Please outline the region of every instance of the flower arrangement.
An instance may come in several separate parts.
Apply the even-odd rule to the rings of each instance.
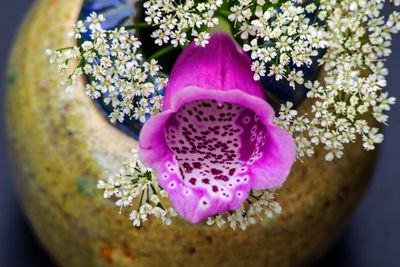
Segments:
[[[385,113],[396,100],[385,92],[387,70],[384,65],[385,57],[390,56],[391,34],[400,31],[400,13],[395,10],[400,1],[368,0],[318,0],[312,1],[290,0],[245,0],[227,1],[219,0],[197,1],[152,0],[136,3],[143,11],[143,20],[133,24],[108,25],[104,15],[92,12],[85,20],[78,20],[70,34],[78,41],[76,46],[47,51],[51,62],[56,62],[60,72],[67,74],[62,83],[70,92],[83,74],[86,78],[86,94],[112,107],[108,118],[114,123],[135,120],[143,126],[139,138],[139,149],[133,148],[133,155],[116,174],[98,182],[98,188],[104,189],[104,198],[116,197],[116,205],[120,208],[134,206],[129,218],[137,228],[152,215],[161,219],[164,224],[169,225],[172,217],[179,215],[194,224],[207,219],[208,224],[221,226],[227,223],[232,228],[245,229],[257,219],[270,218],[282,212],[273,189],[283,184],[295,160],[303,160],[314,155],[314,147],[321,146],[326,151],[325,159],[329,161],[342,157],[345,144],[361,140],[365,150],[372,150],[383,141],[383,136],[367,117],[371,117],[377,122],[385,124],[389,118]],[[294,101],[287,101],[275,112],[265,98],[263,85],[266,80],[283,81],[295,92],[306,88],[305,95],[310,99],[311,111],[305,114],[296,110]],[[177,49],[183,49],[168,78],[157,59]],[[160,48],[152,55],[146,58],[138,32],[149,28],[154,44]],[[307,70],[315,65],[320,66],[326,75],[322,81],[307,75]],[[386,4],[392,10],[388,18],[381,14]],[[173,208],[167,205],[167,198],[172,202]]]

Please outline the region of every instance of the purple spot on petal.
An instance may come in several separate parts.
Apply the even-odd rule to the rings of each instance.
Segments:
[[[215,175],[221,174],[223,171],[213,168],[212,167],[211,172],[214,176]]]
[[[226,176],[224,175],[217,175],[219,176],[215,176],[216,181],[217,180],[221,180],[226,182],[230,179]]]
[[[181,165],[184,167],[186,173],[191,173],[191,172],[193,169],[188,162],[185,162]]]
[[[189,179],[189,183],[193,184],[191,185],[196,185],[196,178],[193,177]]]

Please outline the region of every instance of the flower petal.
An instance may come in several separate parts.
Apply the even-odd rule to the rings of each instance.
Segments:
[[[261,82],[254,81],[251,69],[251,60],[241,47],[235,43],[233,39],[226,32],[214,32],[211,37],[206,47],[196,46],[193,42],[182,52],[175,64],[169,79],[164,99],[163,110],[170,109],[171,99],[180,90],[189,86],[195,86],[209,90],[217,90],[225,92],[235,89],[241,90],[251,95],[266,99],[262,87]]]
[[[282,184],[286,178],[294,161],[295,149],[294,141],[288,133],[273,125],[274,111],[266,101],[261,85],[253,80],[253,75],[250,69],[250,59],[233,41],[229,36],[223,33],[214,33],[211,37],[210,42],[205,48],[191,44],[182,54],[173,69],[164,100],[163,112],[153,117],[144,124],[139,141],[142,163],[157,169],[159,182],[168,194],[178,213],[187,220],[196,224],[207,217],[229,210],[234,210],[240,207],[247,197],[251,188],[259,189],[272,187]]]
[[[293,143],[293,139],[291,135],[277,126],[269,125],[266,129],[267,133],[267,137],[265,141],[265,144],[262,150],[260,150],[261,154],[259,160],[254,161],[249,175],[252,177],[252,181],[251,188],[256,190],[281,186],[285,181],[290,172],[291,167],[296,157],[296,148]],[[257,143],[258,141],[258,135],[257,137]]]

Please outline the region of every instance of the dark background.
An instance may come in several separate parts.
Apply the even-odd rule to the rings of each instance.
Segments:
[[[373,267],[400,266],[400,158],[400,102],[390,110],[390,127],[384,127],[385,140],[380,149],[380,155],[371,184],[363,200],[351,218],[348,224],[328,253],[316,266],[338,266]],[[22,213],[12,184],[8,160],[6,154],[6,144],[4,138],[4,78],[7,60],[14,37],[23,17],[33,0],[16,0],[10,1],[0,0],[0,96],[1,112],[0,121],[0,267],[49,266],[54,266],[36,239]],[[387,90],[399,100],[400,96],[400,34],[394,36],[393,43],[393,53],[386,63],[390,71]]]

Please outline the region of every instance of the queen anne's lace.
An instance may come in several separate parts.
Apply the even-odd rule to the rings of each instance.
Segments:
[[[217,0],[199,1],[149,0],[143,4],[145,12],[145,23],[155,28],[151,35],[159,46],[184,47],[193,40],[197,45],[206,46],[210,37],[209,29],[221,24],[222,19],[229,21],[232,33],[236,40],[250,56],[253,62],[251,67],[256,81],[268,75],[277,80],[286,80],[295,91],[300,84],[308,88],[307,98],[313,99],[310,113],[302,114],[293,109],[293,103],[288,102],[280,108],[275,123],[293,135],[297,146],[297,157],[312,156],[316,146],[322,146],[326,151],[326,160],[342,157],[345,144],[361,139],[366,150],[370,150],[383,141],[383,136],[370,117],[379,123],[387,123],[388,117],[385,113],[396,100],[385,92],[387,70],[384,65],[385,59],[391,52],[391,35],[400,31],[400,13],[394,9],[400,5],[400,0],[320,0],[312,1],[290,0],[243,0],[227,1]],[[62,84],[71,92],[81,75],[86,74],[90,81],[87,85],[87,94],[94,98],[103,97],[106,104],[111,104],[114,109],[110,116],[112,122],[133,118],[144,122],[149,116],[159,112],[162,107],[163,98],[159,92],[168,81],[160,72],[161,68],[155,59],[145,60],[140,52],[141,42],[135,37],[134,32],[122,28],[102,30],[100,23],[105,17],[93,13],[84,21],[77,21],[70,36],[81,40],[79,45],[48,52],[51,62],[56,62],[60,72],[69,74]],[[212,217],[207,222],[221,226],[227,221],[232,228],[242,228],[254,222],[254,215],[280,213],[280,206],[273,201],[273,192],[268,190],[251,194],[247,203],[236,211]],[[108,188],[106,198],[110,192],[118,198],[117,206],[130,206],[137,196],[148,189],[133,189],[139,186],[123,175],[118,174],[106,182],[100,182],[99,187]],[[151,190],[140,208],[132,212],[131,219],[137,227],[150,214],[158,215],[167,224],[174,211],[161,209],[156,203],[156,196],[160,194],[158,183],[152,178],[148,181],[154,184],[157,194]],[[318,64],[324,67],[324,79],[319,81],[308,80],[301,69],[312,64]],[[393,10],[387,19],[380,13],[386,3]],[[122,175],[125,182],[121,185],[115,182]],[[70,71],[69,64],[72,60],[76,62],[74,69]],[[141,173],[155,174],[143,167]],[[83,37],[89,30],[91,41]],[[139,175],[135,172],[130,175]],[[136,164],[141,164],[135,159]]]
[[[47,50],[50,57],[50,62],[57,62],[59,66],[59,71],[66,74],[69,70],[68,63],[73,60],[78,64],[74,71],[66,78],[62,82],[68,92],[72,91],[79,77],[84,73],[89,79],[86,89],[86,94],[96,99],[103,95],[105,104],[113,106],[113,111],[110,115],[111,122],[123,122],[126,118],[138,120],[143,123],[148,116],[160,112],[162,105],[162,98],[159,92],[168,80],[159,73],[160,68],[155,59],[145,61],[139,50],[142,44],[135,36],[131,34],[123,27],[112,30],[106,30],[102,29],[100,22],[105,20],[103,16],[92,13],[85,22],[79,21],[75,24],[71,35],[78,39],[82,38],[81,34],[87,33],[86,23],[89,27],[91,40],[83,40],[82,45],[60,49],[55,51]]]
[[[387,20],[380,14],[383,7],[384,1],[342,1],[334,5],[329,1],[324,0],[320,2],[318,17],[324,24],[325,53],[318,63],[323,66],[326,73],[323,81],[308,81],[304,84],[309,90],[307,97],[314,100],[310,114],[299,114],[291,109],[292,102],[282,106],[276,121],[278,125],[291,133],[295,137],[297,145],[297,157],[312,156],[316,145],[322,145],[327,152],[325,159],[329,161],[336,157],[341,159],[345,143],[354,142],[359,138],[363,141],[363,147],[367,150],[375,150],[375,145],[383,141],[383,136],[377,127],[371,126],[376,123],[366,119],[370,114],[379,123],[386,123],[388,118],[383,112],[390,110],[390,105],[395,104],[395,98],[382,91],[386,85],[386,76],[389,72],[384,66],[384,57],[390,56],[391,34],[400,31],[399,13],[394,10]]]
[[[197,1],[190,0],[183,3],[180,1],[168,0],[158,1],[152,0],[144,3],[145,12],[146,16],[145,20],[148,24],[157,25],[158,29],[153,32],[151,36],[155,39],[155,43],[159,45],[170,43],[175,47],[179,45],[182,46],[189,43],[190,40],[194,40],[198,45],[204,46],[207,44],[210,37],[209,33],[200,30],[205,27],[211,28],[218,25],[219,21],[216,15],[216,10],[223,4],[223,0],[210,0],[200,3]],[[187,39],[188,35],[187,32],[190,32],[192,38]]]
[[[108,177],[107,181],[99,180],[97,186],[100,189],[104,189],[104,198],[109,198],[114,197],[118,200],[115,201],[116,206],[120,208],[120,213],[123,207],[132,206],[135,201],[139,209],[134,209],[130,214],[130,220],[132,220],[134,226],[139,227],[141,223],[147,220],[149,215],[153,215],[161,219],[164,224],[169,225],[171,224],[171,217],[178,215],[173,208],[164,208],[161,202],[161,199],[169,198],[168,196],[158,183],[156,173],[152,170],[144,166],[140,161],[137,149],[132,149],[132,158],[124,163],[121,169],[114,175]]]

